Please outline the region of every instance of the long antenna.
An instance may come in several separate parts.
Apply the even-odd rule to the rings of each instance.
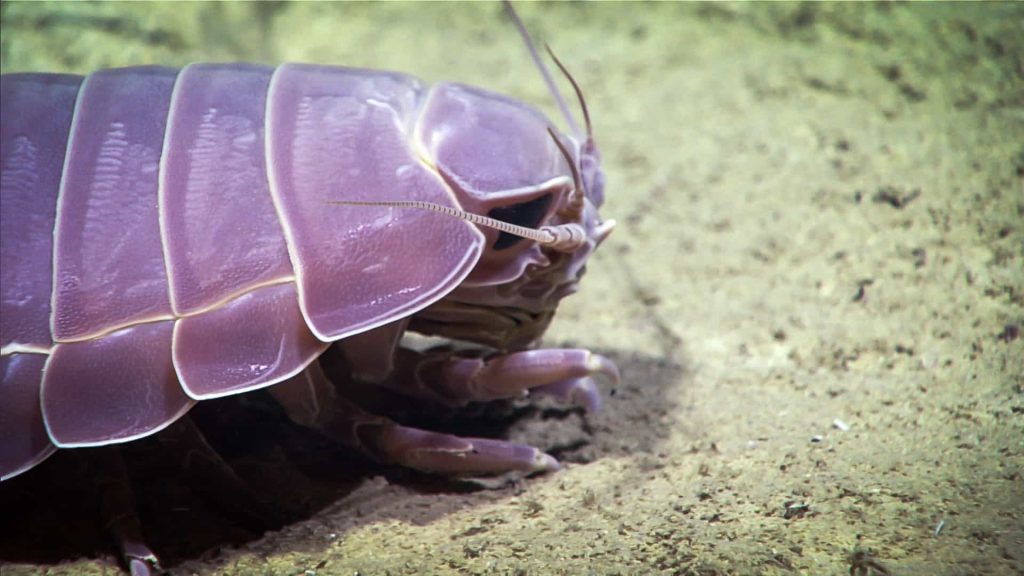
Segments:
[[[467,212],[456,208],[426,201],[410,200],[351,201],[338,200],[340,201],[326,201],[326,204],[337,205],[390,207],[395,208],[409,208],[432,211],[451,217],[461,219],[482,226],[495,229],[512,235],[531,240],[560,252],[573,252],[587,241],[586,233],[579,224],[570,223],[553,226],[544,226],[538,229],[534,229],[509,223],[485,216]]]
[[[581,137],[579,126],[569,110],[564,99],[553,80],[547,68],[540,57],[526,29],[509,0],[503,1],[506,12],[513,21],[521,36],[532,58],[542,75],[561,112],[565,118],[570,129],[576,137]]]

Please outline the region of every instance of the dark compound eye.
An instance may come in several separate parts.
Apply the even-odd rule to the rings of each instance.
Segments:
[[[534,229],[538,228],[542,220],[547,213],[552,200],[552,194],[547,194],[532,200],[510,206],[492,209],[487,215],[492,218],[505,222]],[[524,239],[501,231],[492,248],[496,250],[508,249]]]

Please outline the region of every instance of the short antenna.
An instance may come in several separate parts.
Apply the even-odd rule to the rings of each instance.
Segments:
[[[566,215],[571,219],[578,219],[582,213],[584,208],[584,197],[585,193],[581,176],[579,171],[569,151],[563,144],[556,134],[553,128],[549,126],[548,132],[561,152],[568,165],[573,177],[574,186],[570,194],[566,207]]]
[[[541,73],[548,88],[555,100],[571,131],[577,136],[581,134],[579,126],[567,107],[564,99],[553,80],[547,68],[540,57],[526,29],[509,0],[503,1],[506,12],[513,21],[521,36],[535,64]]]
[[[586,129],[588,139],[592,140],[593,136],[591,120],[582,90],[575,79],[561,61],[557,57],[549,45],[545,43],[545,48],[558,67],[566,77],[572,86],[577,96],[584,118]]]

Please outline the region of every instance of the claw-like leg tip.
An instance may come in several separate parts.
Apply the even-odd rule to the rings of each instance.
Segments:
[[[576,381],[570,396],[572,405],[581,407],[589,413],[596,413],[601,410],[602,404],[599,390],[591,379],[587,378]]]
[[[130,576],[153,576],[154,572],[159,570],[154,557],[151,563],[148,559],[132,558],[128,560]]]
[[[535,471],[540,472],[552,472],[561,469],[561,464],[553,457],[545,453],[538,450],[535,465]]]
[[[591,353],[587,360],[587,367],[593,375],[599,374],[605,377],[612,387],[616,386],[621,382],[621,377],[617,367],[610,359],[598,354]]]
[[[599,412],[602,406],[600,391],[590,376],[571,380],[566,380],[547,385],[537,387],[530,390],[531,394],[548,396],[560,403],[583,408],[586,412],[593,413]]]

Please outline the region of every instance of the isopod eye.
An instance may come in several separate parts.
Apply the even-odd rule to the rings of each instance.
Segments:
[[[509,206],[494,208],[488,212],[488,216],[497,220],[517,225],[535,229],[539,227],[551,204],[553,194],[546,194],[532,200]],[[517,236],[501,231],[492,248],[496,251],[504,250],[515,245],[523,239]]]

